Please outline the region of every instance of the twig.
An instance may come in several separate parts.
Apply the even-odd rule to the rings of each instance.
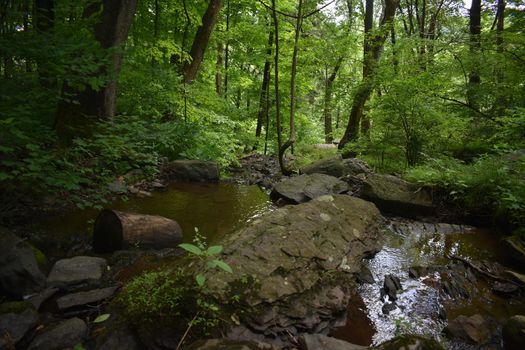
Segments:
[[[176,350],[179,350],[188,334],[190,330],[193,325],[193,323],[198,316],[199,316],[200,312],[197,312],[197,313],[189,323],[187,328],[181,339],[177,345]]]
[[[503,125],[502,122],[497,120],[491,116],[487,114],[482,112],[471,105],[465,102],[455,99],[444,96],[438,96],[438,97],[444,100],[456,103],[457,104],[467,108],[475,112],[480,115],[480,116],[493,122],[501,126]]]

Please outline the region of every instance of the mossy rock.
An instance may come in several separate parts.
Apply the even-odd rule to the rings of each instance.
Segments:
[[[33,252],[37,263],[38,265],[41,269],[47,266],[48,260],[44,253],[38,248],[32,244],[28,243],[29,246]]]
[[[401,335],[382,344],[377,347],[371,348],[377,350],[399,350],[403,349],[422,350],[444,350],[443,346],[435,340],[430,338],[426,338],[418,335]]]
[[[19,314],[23,312],[28,309],[34,309],[33,305],[30,302],[26,301],[11,301],[13,302],[8,302],[1,304],[0,305],[0,314],[4,314],[11,313]]]

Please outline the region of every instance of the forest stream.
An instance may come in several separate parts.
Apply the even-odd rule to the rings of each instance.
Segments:
[[[453,280],[457,262],[451,260],[451,256],[471,261],[487,261],[508,264],[499,244],[499,237],[489,230],[467,226],[443,224],[430,224],[407,219],[389,218],[386,225],[384,246],[374,257],[366,261],[365,265],[370,270],[373,281],[359,284],[357,293],[351,297],[346,318],[340,322],[341,326],[331,332],[334,337],[364,346],[377,345],[402,333],[428,335],[442,340],[441,333],[448,321],[460,315],[482,314],[500,320],[525,311],[525,302],[516,303],[492,293],[486,281],[469,275],[469,271],[465,269],[456,271],[460,275],[467,276],[467,281]],[[116,201],[109,206],[113,209],[164,216],[177,221],[183,229],[185,242],[192,242],[195,226],[211,243],[244,226],[263,214],[276,208],[265,191],[258,187],[225,183],[214,184],[204,183],[175,183],[162,192],[156,192],[147,198],[132,198],[127,201]],[[62,242],[75,240],[80,235],[89,235],[97,210],[81,210],[69,214],[64,218],[48,221],[41,226],[42,237],[60,237]],[[386,300],[381,291],[385,277],[390,275],[399,278],[401,289],[392,309],[385,311]],[[123,282],[144,271],[161,268],[166,261],[152,261],[141,259],[122,271],[119,279]],[[45,253],[55,256],[66,254],[59,245],[50,241]],[[446,289],[445,285],[451,285],[462,291],[455,295]],[[467,344],[450,344],[450,348],[469,349]]]

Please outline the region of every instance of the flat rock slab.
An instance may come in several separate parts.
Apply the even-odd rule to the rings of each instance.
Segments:
[[[207,182],[215,182],[219,181],[219,175],[220,173],[218,164],[214,162],[201,161],[197,160],[176,160],[170,162],[164,166],[163,171],[168,180],[173,181]]]
[[[376,204],[382,212],[412,218],[424,215],[429,215],[433,213],[434,207],[431,196],[427,191],[416,185],[408,182],[395,176],[371,173],[365,179],[361,193],[361,197]]]
[[[109,288],[98,289],[66,295],[57,299],[57,304],[60,311],[73,307],[82,306],[90,304],[96,304],[101,302],[113,296],[116,292],[119,287],[107,287]]]
[[[188,350],[254,350],[279,350],[282,348],[266,343],[260,342],[253,340],[241,341],[237,341],[225,339],[210,339],[206,340],[202,340],[195,342],[188,347]]]
[[[491,318],[477,314],[469,317],[461,315],[449,322],[445,330],[451,337],[463,340],[472,344],[481,345],[485,343],[493,336],[497,329],[497,323]]]
[[[306,350],[360,350],[367,349],[367,347],[349,343],[345,341],[330,337],[320,334],[303,334],[300,339],[301,349]]]
[[[271,193],[271,197],[275,199],[282,198],[296,204],[308,202],[312,199],[325,195],[331,195],[340,194],[348,191],[348,185],[335,177],[323,174],[306,174],[295,177],[289,178],[275,185]]]
[[[300,174],[313,174],[315,173],[328,175],[336,177],[351,176],[355,176],[359,174],[367,174],[371,172],[371,170],[365,162],[355,158],[343,159],[341,155],[337,155],[332,157],[322,159],[306,166],[300,169]]]
[[[0,314],[0,350],[11,349],[11,345],[15,344],[23,338],[25,334],[37,325],[38,319],[38,314],[34,311],[30,309],[27,309],[19,314],[14,313]],[[6,337],[10,337],[11,344],[6,344]]]
[[[45,287],[45,277],[42,273],[39,268],[33,251],[29,245],[13,234],[0,227],[0,294],[8,295],[15,298],[19,298],[39,291]]]
[[[371,203],[348,195],[321,196],[307,203],[284,207],[264,215],[254,221],[247,227],[227,237],[222,243],[225,249],[217,258],[229,264],[234,270],[233,274],[218,271],[208,272],[207,286],[220,297],[229,287],[242,286],[241,297],[249,306],[241,320],[241,325],[233,328],[229,336],[233,339],[258,339],[280,346],[291,346],[289,334],[296,336],[301,332],[320,333],[327,330],[346,309],[355,281],[354,273],[360,272],[362,259],[380,247],[382,218],[377,208]],[[254,284],[242,282],[243,276],[254,279]]]
[[[102,258],[86,256],[79,256],[68,259],[63,259],[56,262],[51,271],[47,279],[48,285],[53,286],[63,286],[79,284],[84,282],[93,283],[98,283],[107,267],[107,261]]]
[[[80,344],[85,340],[88,330],[86,323],[82,320],[78,318],[72,318],[62,322],[55,326],[52,326],[43,330],[29,345],[28,350],[49,350],[73,348],[75,345]]]

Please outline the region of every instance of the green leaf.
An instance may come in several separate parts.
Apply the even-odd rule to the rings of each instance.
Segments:
[[[219,254],[222,250],[223,249],[222,246],[218,245],[214,245],[216,246],[210,246],[207,250],[207,255],[210,256]]]
[[[92,322],[95,323],[101,323],[107,320],[108,318],[109,320],[110,314],[106,313],[107,314],[102,314],[95,318],[96,319]]]
[[[220,260],[213,260],[216,266],[217,267],[229,273],[233,273],[233,271],[231,267],[226,263]]]
[[[212,268],[216,268],[217,266],[217,265],[215,261],[215,260],[211,261],[208,261],[207,263],[208,267]]]
[[[200,274],[199,273],[196,277],[197,284],[201,287],[203,287],[205,283],[206,279],[206,277],[204,275]]]
[[[184,244],[179,244],[179,247],[195,255],[200,256],[204,255],[204,252],[198,247],[192,244],[186,243],[182,243]]]

